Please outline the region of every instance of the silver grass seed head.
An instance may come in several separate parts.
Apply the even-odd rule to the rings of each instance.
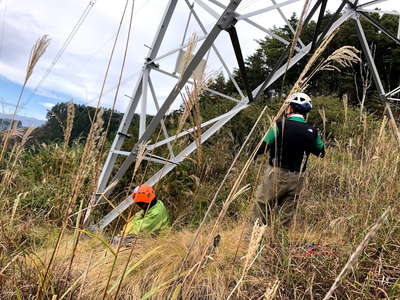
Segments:
[[[50,40],[46,34],[39,38],[32,48],[26,71],[25,82],[27,82],[32,74],[35,66],[41,57],[45,52],[49,44]]]

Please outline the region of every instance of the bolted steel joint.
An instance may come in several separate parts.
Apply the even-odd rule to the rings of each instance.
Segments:
[[[237,23],[237,17],[235,11],[231,9],[227,9],[223,15],[222,15],[217,23],[217,26],[222,30],[226,30]]]
[[[154,69],[158,69],[159,68],[159,64],[156,64],[150,57],[146,57],[148,58],[145,58],[145,66],[147,66]]]
[[[388,101],[388,99],[385,94],[380,94],[379,97],[383,104],[384,103]]]

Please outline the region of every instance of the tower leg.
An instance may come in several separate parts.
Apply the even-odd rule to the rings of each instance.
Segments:
[[[398,142],[400,147],[400,133],[395,120],[388,100],[381,80],[373,57],[366,38],[365,33],[361,24],[359,15],[358,14],[353,17],[355,22],[358,36],[363,50],[365,54],[368,64],[372,74],[375,85],[380,95],[381,100],[385,103],[385,107],[390,123]]]

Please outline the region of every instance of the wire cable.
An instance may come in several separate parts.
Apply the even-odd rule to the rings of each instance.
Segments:
[[[76,23],[67,38],[64,42],[62,46],[57,53],[55,57],[47,69],[29,97],[24,103],[22,106],[25,106],[35,95],[44,82],[52,71],[59,60],[62,56],[69,45],[80,28],[94,6],[96,4],[97,0],[90,0],[88,4],[81,15]]]
[[[86,67],[92,63],[98,53],[100,53],[103,49],[107,48],[110,43],[114,40],[114,33],[107,38],[103,39],[101,44],[99,45],[101,46],[96,47],[94,51],[93,51],[88,55],[89,59],[84,62],[84,63],[80,65],[77,71],[78,72],[82,70],[86,69]],[[141,11],[149,5],[153,0],[145,0],[138,8],[134,13],[134,17],[136,17],[139,13]]]

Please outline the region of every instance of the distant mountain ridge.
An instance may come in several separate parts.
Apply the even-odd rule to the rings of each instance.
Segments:
[[[23,127],[39,127],[45,124],[47,122],[44,120],[42,120],[31,117],[27,117],[18,115],[16,115],[15,119],[21,121]],[[12,114],[8,114],[0,113],[0,119],[12,119]]]

